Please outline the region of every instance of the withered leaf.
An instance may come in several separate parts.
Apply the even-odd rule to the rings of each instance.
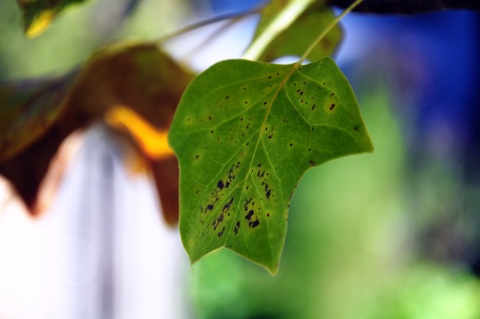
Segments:
[[[175,156],[166,143],[166,137],[175,109],[184,90],[194,75],[178,64],[154,43],[129,44],[121,43],[104,48],[96,52],[77,73],[54,80],[33,82],[29,90],[24,90],[20,83],[4,85],[0,87],[0,154],[0,174],[4,175],[11,182],[30,209],[34,208],[39,186],[60,143],[73,131],[86,126],[94,121],[103,120],[113,128],[129,136],[146,162],[156,182],[166,221],[170,224],[175,224],[178,218],[178,170]],[[161,151],[152,153],[152,149]]]

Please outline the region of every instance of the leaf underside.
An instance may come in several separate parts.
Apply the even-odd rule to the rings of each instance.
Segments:
[[[169,141],[179,160],[180,170],[180,230],[183,243],[192,263],[196,262],[209,252],[221,247],[225,247],[262,266],[274,275],[277,271],[286,236],[288,207],[295,187],[306,170],[329,160],[350,154],[372,151],[372,145],[362,119],[356,99],[348,82],[331,58],[326,58],[318,62],[302,66],[269,64],[244,60],[223,61],[213,66],[193,80],[181,99],[169,133]]]

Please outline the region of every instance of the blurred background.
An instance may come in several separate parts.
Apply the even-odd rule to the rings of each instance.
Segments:
[[[178,231],[164,225],[151,179],[146,175],[131,175],[123,165],[124,147],[115,135],[102,125],[95,125],[77,139],[78,150],[70,163],[51,209],[38,218],[28,217],[6,183],[0,184],[0,319],[74,318],[91,319],[143,318],[240,319],[332,318],[339,319],[480,319],[480,168],[480,93],[477,88],[480,81],[480,21],[478,13],[457,11],[432,13],[411,17],[350,14],[343,21],[345,36],[335,58],[354,88],[375,148],[375,153],[342,158],[312,169],[305,174],[295,192],[290,210],[287,239],[278,275],[273,278],[264,270],[227,251],[214,252],[192,267],[180,243]],[[88,58],[92,51],[106,43],[125,38],[156,39],[188,24],[217,15],[251,9],[261,2],[252,0],[98,0],[68,9],[43,35],[29,41],[22,35],[20,14],[15,2],[2,0],[0,4],[0,82],[64,73]],[[240,57],[254,30],[256,18],[252,17],[239,23],[204,46],[200,46],[221,24],[212,25],[178,37],[166,44],[169,51],[179,60],[200,71],[221,59]]]

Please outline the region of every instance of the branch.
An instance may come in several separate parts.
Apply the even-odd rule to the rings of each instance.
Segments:
[[[480,0],[366,0],[361,4],[355,8],[355,12],[382,14],[402,14],[411,15],[421,13],[444,10],[467,10],[480,11]],[[354,2],[353,0],[327,0],[327,3],[332,6],[336,6],[342,8],[346,8]]]

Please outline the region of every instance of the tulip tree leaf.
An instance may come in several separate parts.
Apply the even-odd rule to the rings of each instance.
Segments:
[[[143,163],[153,176],[162,205],[162,211],[166,222],[171,225],[175,225],[178,218],[178,163],[166,140],[168,130],[181,95],[193,77],[192,73],[179,64],[154,43],[140,43],[120,42],[99,50],[81,67],[64,76],[56,78],[0,83],[0,174],[9,180],[32,214],[37,214],[38,195],[42,181],[50,168],[50,164],[64,139],[74,131],[86,127],[94,121],[104,121],[112,128],[120,132],[135,145]]]
[[[17,0],[18,5],[23,14],[24,26],[24,31],[27,36],[34,37],[42,33],[50,24],[55,17],[59,13],[69,6],[76,3],[84,2],[87,0]]]
[[[285,30],[290,27],[293,22],[315,1],[313,0],[272,0],[261,10],[261,17],[254,34],[253,38],[246,51],[244,57],[249,59],[256,60],[275,38]]]
[[[280,57],[287,56],[302,56],[312,42],[316,39],[320,32],[320,30],[324,30],[336,18],[331,9],[324,5],[316,2],[312,5],[303,13],[286,29],[277,35],[267,46],[264,52],[260,55],[259,60],[264,61],[272,61]],[[342,29],[338,23],[333,28],[314,49],[307,57],[310,61],[317,61],[324,57],[332,55],[337,48],[342,38]]]
[[[225,247],[262,266],[273,274],[277,271],[286,234],[288,206],[294,190],[301,176],[311,167],[345,155],[372,151],[372,145],[361,116],[355,96],[347,80],[330,57],[307,65],[279,65],[243,60],[231,60],[219,62],[193,80],[183,95],[172,123],[169,135],[169,142],[177,155],[180,167],[180,230],[183,243],[192,263],[196,262],[208,253],[218,248]]]
[[[12,157],[26,148],[44,134],[60,119],[63,109],[61,105],[62,100],[64,99],[78,72],[73,70],[70,74],[57,78],[28,80],[12,83],[0,83],[0,162],[4,160]]]

